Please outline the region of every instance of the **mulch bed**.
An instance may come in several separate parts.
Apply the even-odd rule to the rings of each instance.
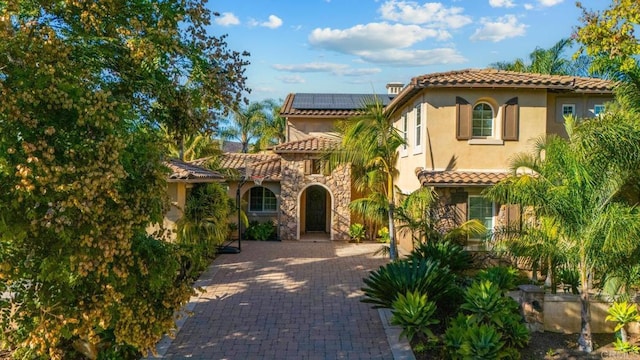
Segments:
[[[520,352],[523,360],[582,360],[611,359],[640,360],[640,354],[626,354],[615,351],[613,344],[615,340],[614,334],[592,334],[595,350],[590,354],[586,354],[577,350],[579,334],[567,334],[548,332],[543,333],[532,333],[529,345]],[[427,351],[422,353],[415,353],[416,360],[440,360],[440,357]],[[640,336],[637,335],[630,338],[630,342],[640,346]]]

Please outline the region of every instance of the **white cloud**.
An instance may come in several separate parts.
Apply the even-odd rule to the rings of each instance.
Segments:
[[[220,16],[215,18],[214,20],[216,24],[223,26],[231,26],[240,24],[239,20],[234,14],[229,12],[225,12]]]
[[[421,5],[413,1],[408,1],[390,0],[382,4],[378,10],[381,14],[383,19],[408,24],[419,24],[439,28],[450,28],[454,29],[462,27],[472,22],[471,17],[462,14],[464,9],[460,7],[453,7],[447,8],[442,3],[432,2],[428,2]]]
[[[284,83],[289,84],[301,84],[306,82],[306,81],[302,76],[298,75],[287,75],[289,76],[284,76],[277,78],[280,80]]]
[[[274,64],[272,67],[277,70],[298,73],[319,73],[321,72],[330,73],[334,75],[351,76],[358,76],[375,74],[381,72],[381,69],[377,68],[360,68],[354,69],[347,65],[334,63],[312,62],[313,63],[293,64],[288,65],[280,64]]]
[[[476,30],[476,32],[469,38],[475,41],[479,40],[497,42],[510,38],[524,35],[527,26],[518,22],[517,18],[513,15],[507,15],[497,19],[495,22],[487,18],[482,18],[481,20],[482,27]]]
[[[565,0],[538,0],[539,4],[542,6],[547,7],[551,7],[559,4],[563,2]]]
[[[450,38],[450,34],[446,31],[433,29],[428,29],[415,25],[390,24],[386,23],[371,23],[364,25],[358,25],[344,30],[327,28],[315,28],[309,36],[309,43],[313,46],[348,54],[354,54],[360,51],[372,51],[399,48],[406,48],[411,46],[416,43],[429,38],[434,38],[442,40]]]
[[[495,8],[504,7],[508,8],[512,7],[516,6],[515,5],[512,0],[489,0],[489,2],[490,6]]]
[[[249,20],[249,25],[252,26],[257,26],[266,27],[271,29],[275,29],[279,27],[283,24],[283,22],[280,18],[275,15],[271,15],[268,17],[268,21],[260,22],[254,19]]]
[[[531,10],[535,7],[532,4],[528,3],[524,4],[525,11],[526,10]]]
[[[438,48],[427,50],[404,50],[392,49],[380,51],[363,51],[357,54],[362,58],[369,62],[394,66],[423,66],[441,64],[448,64],[463,63],[468,60],[465,58],[454,49],[450,48]]]

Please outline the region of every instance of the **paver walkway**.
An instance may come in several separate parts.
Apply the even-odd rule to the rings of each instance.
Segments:
[[[377,244],[345,244],[302,242],[252,242],[242,242],[242,253],[220,255],[203,275],[199,284],[207,291],[196,300],[193,317],[188,318],[164,355],[165,359],[336,359],[394,359],[377,310],[372,309],[369,304],[361,303],[363,280],[369,272],[388,262],[386,258],[371,255],[381,246]]]

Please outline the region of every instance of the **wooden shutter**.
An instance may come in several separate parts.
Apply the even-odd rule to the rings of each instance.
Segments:
[[[519,135],[519,111],[518,98],[514,97],[506,102],[503,108],[503,134],[502,139],[506,141],[518,141]]]
[[[520,205],[512,204],[507,204],[506,207],[506,220],[508,228],[513,231],[517,230],[521,230],[521,216]]]
[[[307,160],[304,160],[304,173],[305,175],[309,175],[312,174],[313,164],[313,160],[309,159],[305,159]]]
[[[472,107],[470,103],[464,99],[460,97],[456,97],[456,114],[457,118],[456,125],[456,138],[459,140],[466,140],[472,138]]]

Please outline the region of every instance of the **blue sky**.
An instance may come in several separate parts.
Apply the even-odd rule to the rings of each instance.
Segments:
[[[408,83],[412,77],[428,73],[469,68],[483,68],[494,62],[524,58],[537,46],[548,48],[562,38],[568,37],[579,23],[580,11],[573,0],[455,0],[435,2],[390,0],[210,0],[209,9],[220,13],[209,28],[212,35],[228,34],[227,42],[232,50],[250,52],[251,65],[247,68],[248,86],[253,90],[248,99],[255,101],[266,99],[283,99],[290,92],[386,93],[385,85],[390,82]],[[582,0],[583,5],[591,9],[602,9],[610,2],[601,0]]]

